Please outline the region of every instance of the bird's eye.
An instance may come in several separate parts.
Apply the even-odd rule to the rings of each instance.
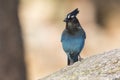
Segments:
[[[71,18],[74,18],[76,16],[72,15]]]
[[[70,15],[68,15],[67,17],[69,20],[70,16]]]

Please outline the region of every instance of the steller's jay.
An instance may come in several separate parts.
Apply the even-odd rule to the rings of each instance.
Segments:
[[[85,32],[81,26],[76,16],[79,12],[78,9],[79,8],[76,9],[68,14],[67,15],[67,16],[64,21],[65,23],[66,21],[66,27],[63,32],[62,35],[61,39],[62,45],[63,48],[67,55],[68,61],[68,65],[72,65],[74,62],[78,61],[78,56],[81,58],[79,55],[79,54],[83,48],[85,42],[86,36]]]

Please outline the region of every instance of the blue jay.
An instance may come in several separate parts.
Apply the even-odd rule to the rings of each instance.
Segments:
[[[62,45],[62,46],[64,50],[67,55],[68,61],[68,65],[72,65],[74,63],[78,61],[78,56],[81,58],[79,54],[81,51],[83,49],[86,37],[85,31],[84,31],[79,22],[76,16],[79,12],[78,9],[78,8],[74,10],[68,14],[67,15],[67,16],[64,21],[65,23],[66,21],[66,27],[63,32],[62,35],[61,39]]]

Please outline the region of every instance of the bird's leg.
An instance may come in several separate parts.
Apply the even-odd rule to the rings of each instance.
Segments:
[[[81,58],[80,54],[78,57],[78,61],[82,61],[84,59],[82,58]]]

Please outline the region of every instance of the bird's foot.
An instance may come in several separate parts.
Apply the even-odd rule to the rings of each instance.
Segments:
[[[78,57],[78,61],[82,61],[84,58],[80,58],[82,57],[80,56]]]

